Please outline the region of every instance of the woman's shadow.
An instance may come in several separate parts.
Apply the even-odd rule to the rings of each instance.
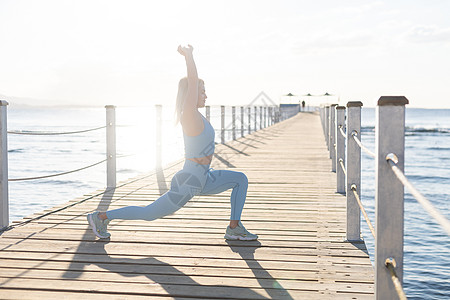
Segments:
[[[258,281],[260,286],[264,288],[269,295],[271,299],[293,299],[290,295],[287,290],[283,288],[279,282],[263,267],[260,264],[254,257],[255,252],[262,244],[258,241],[226,241],[232,251],[239,254],[244,261],[245,261],[249,268],[254,273],[255,277]]]
[[[98,262],[86,262],[85,254],[76,254],[69,269],[64,273],[63,278],[68,279],[76,279],[80,278],[83,272],[90,272],[84,269],[90,265],[95,265],[100,268],[124,277],[134,277],[145,276],[150,280],[149,284],[157,284],[164,289],[167,294],[173,297],[193,297],[197,298],[210,297],[222,299],[238,298],[243,299],[292,299],[288,292],[281,287],[277,282],[254,258],[254,252],[260,245],[259,241],[253,246],[242,246],[239,244],[247,242],[234,242],[228,243],[232,251],[238,253],[247,264],[254,274],[259,284],[267,293],[269,297],[264,296],[247,287],[224,285],[205,285],[197,282],[189,276],[170,264],[152,257],[136,258],[130,258],[123,256],[110,256],[104,248],[110,241],[106,239],[104,240],[95,240],[82,242],[79,248],[84,250],[83,253],[95,253],[95,257],[98,257]],[[163,291],[147,285],[142,285],[143,289],[132,290],[132,294],[150,294],[154,295]],[[123,282],[125,281],[116,279],[109,281],[106,276],[102,278],[101,274],[97,269],[96,273],[99,274],[99,281],[104,282]],[[140,278],[131,283],[138,284],[147,284]],[[199,276],[209,276],[203,273]],[[239,277],[238,270],[235,277]],[[186,269],[191,266],[185,266]],[[122,292],[126,294],[127,290]]]

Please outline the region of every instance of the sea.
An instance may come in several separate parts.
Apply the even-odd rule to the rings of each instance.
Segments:
[[[428,109],[406,108],[405,173],[409,179],[425,197],[429,200],[450,220],[450,109]],[[450,238],[436,222],[428,215],[417,201],[405,189],[404,288],[409,299],[450,299]],[[9,178],[14,179],[36,177],[70,171],[90,165],[106,158],[106,137],[105,128],[82,133],[54,135],[36,135],[8,134]],[[22,218],[63,203],[105,187],[106,183],[106,163],[101,164],[81,171],[61,176],[34,180],[9,182],[10,221],[16,221]],[[155,170],[155,137],[156,119],[154,106],[142,107],[116,107],[117,156],[117,178],[118,182]],[[80,108],[18,107],[10,106],[8,110],[7,125],[10,132],[58,133],[84,130],[104,126],[106,121],[105,108]],[[174,107],[164,106],[162,112],[162,164],[169,164],[182,158],[184,150],[180,126],[174,123]],[[374,159],[362,151],[362,171],[361,198],[371,220],[375,223],[374,197],[375,189]],[[375,108],[362,108],[362,132],[361,139],[364,145],[373,151],[375,146]],[[374,241],[366,224],[362,218],[362,232],[373,264]],[[211,107],[211,121],[214,128],[220,128],[220,107]],[[225,123],[227,129],[231,128],[231,108],[227,106]],[[227,130],[226,141],[231,139],[231,131]],[[243,128],[248,128],[246,120]]]

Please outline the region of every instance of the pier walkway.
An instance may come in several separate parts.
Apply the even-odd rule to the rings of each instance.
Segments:
[[[294,117],[224,145],[218,145],[213,165],[216,170],[224,168],[246,172],[249,179],[248,195],[242,218],[244,224],[250,231],[259,235],[259,240],[251,242],[227,241],[223,239],[229,216],[229,193],[194,198],[183,208],[173,215],[152,222],[136,221],[113,221],[109,226],[112,237],[108,240],[98,240],[87,225],[86,213],[96,210],[104,210],[130,205],[146,205],[166,191],[171,178],[182,165],[180,161],[155,174],[147,174],[119,184],[116,189],[102,194],[102,190],[94,191],[90,200],[3,233],[0,238],[0,299],[190,299],[194,298],[209,299],[374,299],[373,270],[364,243],[345,243],[346,209],[346,197],[336,193],[336,174],[330,171],[331,166],[318,113],[301,113]]]

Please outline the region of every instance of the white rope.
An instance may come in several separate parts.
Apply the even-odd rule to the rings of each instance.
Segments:
[[[97,130],[101,129],[106,128],[106,126],[103,126],[99,127],[90,129],[77,131],[59,132],[55,132],[37,131],[17,130],[7,131],[8,134],[30,135],[59,135],[72,134],[88,132]]]
[[[357,188],[355,184],[351,184],[351,189],[359,206],[362,213],[368,225],[373,237],[375,238],[375,230],[367,214],[363,205],[357,192]]]
[[[363,145],[359,139],[358,140],[357,133],[355,132],[353,132],[352,135],[355,141],[360,147],[362,149],[368,154],[372,157],[375,158],[375,153],[371,151]]]
[[[70,171],[60,173],[49,175],[32,177],[24,178],[19,178],[9,179],[7,180],[11,182],[16,181],[23,181],[40,179],[54,177],[68,174],[76,172],[92,167],[100,164],[108,160],[106,159],[103,160],[85,167]]]
[[[394,173],[400,181],[411,193],[416,199],[431,216],[442,226],[450,237],[450,221],[443,216],[432,204],[429,200],[424,197],[409,181],[404,174],[397,165],[393,159],[395,159],[389,155],[386,159],[391,166]]]
[[[339,130],[341,134],[344,138],[346,138],[346,134],[343,130],[343,126],[341,124],[339,127]]]
[[[339,163],[345,175],[346,177],[347,175],[347,173],[345,168],[343,159],[341,158],[339,158]]]
[[[400,281],[395,271],[396,265],[395,259],[391,258],[387,258],[385,261],[385,265],[389,270],[391,275],[391,279],[394,285],[396,291],[400,300],[407,300],[407,298]]]
[[[46,178],[54,177],[68,174],[73,173],[87,169],[96,166],[108,160],[106,159],[103,160],[98,162],[81,168],[65,172],[55,174],[40,176],[24,178],[19,178],[9,179],[7,180],[12,182],[15,181],[21,181],[34,180]],[[116,158],[120,158],[134,156],[138,154],[130,154],[128,155],[122,155],[116,156]]]

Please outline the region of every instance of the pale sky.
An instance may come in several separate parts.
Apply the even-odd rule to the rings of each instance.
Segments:
[[[233,1],[197,1],[41,0],[0,0],[0,96],[11,103],[100,105],[151,105],[155,103],[174,103],[178,80],[186,74],[184,60],[176,51],[178,44],[192,43],[200,77],[205,80],[209,104],[242,105],[249,104],[262,90],[277,103],[289,92],[298,95],[332,93],[343,105],[348,101],[362,101],[365,106],[374,106],[379,97],[385,95],[405,95],[410,101],[409,107],[450,108],[450,0],[370,1],[322,0],[314,1]]]

